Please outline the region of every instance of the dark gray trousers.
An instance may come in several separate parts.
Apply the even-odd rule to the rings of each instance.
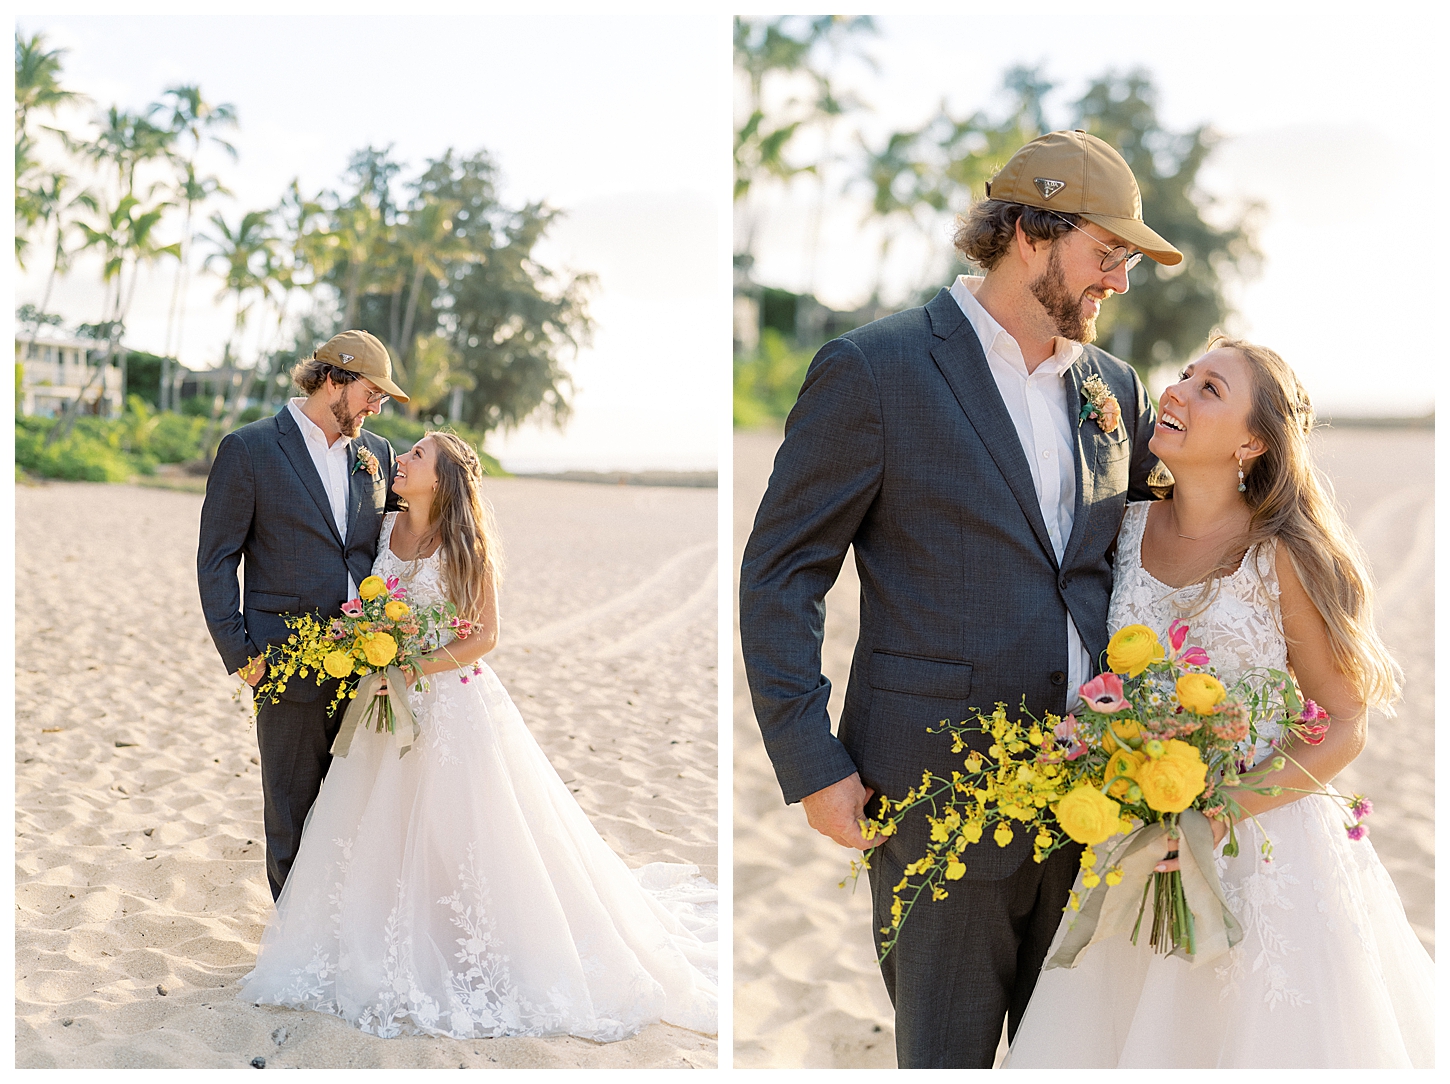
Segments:
[[[330,719],[327,709],[334,691],[329,685],[314,701],[304,703],[285,700],[261,706],[256,722],[263,791],[267,874],[274,901],[278,898],[299,848],[305,819],[316,798],[331,760],[330,748],[340,728],[343,707]]]
[[[1023,1016],[1076,875],[1082,847],[1069,844],[1038,865],[1029,858],[1010,876],[996,881],[965,879],[947,883],[948,899],[934,902],[924,897],[911,912],[892,951],[880,966],[894,1009],[898,1068],[992,1068],[1005,1016],[1010,1040]],[[928,830],[924,817],[917,814],[871,856],[870,879],[878,953],[883,936],[879,929],[890,925],[891,891],[908,863],[926,854]],[[989,833],[975,846],[995,847]]]

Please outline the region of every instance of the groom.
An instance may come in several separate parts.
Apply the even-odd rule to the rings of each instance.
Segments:
[[[808,370],[743,558],[740,601],[741,644],[757,719],[787,803],[801,802],[811,826],[847,847],[867,848],[857,822],[882,797],[901,798],[929,768],[946,775],[962,761],[926,727],[1004,702],[1040,715],[1068,711],[1104,649],[1112,575],[1109,557],[1127,499],[1146,499],[1153,414],[1145,391],[1131,367],[1090,344],[1101,303],[1128,290],[1128,270],[1145,254],[1160,264],[1178,264],[1182,255],[1143,223],[1137,180],[1118,153],[1094,135],[1053,132],[1020,148],[987,187],[988,197],[959,219],[956,247],[987,274],[960,278],[925,306],[895,314],[824,345]],[[895,1008],[899,1067],[991,1068],[1004,1016],[1015,1033],[1065,903],[1077,866],[1078,848],[1062,849],[1040,866],[1029,860],[1031,842],[1022,831],[1003,849],[988,838],[960,855],[968,871],[944,900],[915,907],[881,970]],[[831,688],[820,669],[825,597],[850,546],[861,580],[860,630],[837,737],[826,713]],[[917,817],[872,853],[870,874],[875,928],[889,926],[892,890],[909,862],[927,853],[926,819]]]
[[[305,396],[291,399],[275,416],[247,425],[223,437],[210,472],[202,511],[197,562],[198,587],[207,625],[226,668],[255,687],[265,674],[264,649],[287,639],[286,616],[315,612],[330,616],[357,593],[359,583],[371,573],[384,512],[397,506],[389,490],[396,460],[389,441],[361,429],[365,417],[378,412],[389,396],[406,403],[408,398],[392,381],[390,359],[381,341],[363,330],[341,332],[292,369],[292,379]],[[262,705],[256,721],[262,775],[267,875],[274,900],[279,896],[298,849],[304,821],[319,791],[341,719],[327,714],[332,686],[300,680],[290,682],[279,703]],[[239,594],[237,570],[244,568],[245,590]]]

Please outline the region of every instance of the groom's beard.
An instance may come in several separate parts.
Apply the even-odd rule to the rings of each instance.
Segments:
[[[367,415],[365,409],[354,415],[348,415],[345,396],[335,401],[331,406],[331,411],[342,435],[350,439],[356,438],[362,430],[363,421]]]
[[[1088,291],[1075,297],[1067,286],[1056,246],[1050,251],[1048,269],[1029,285],[1029,289],[1054,322],[1058,334],[1066,339],[1082,343],[1092,342],[1096,337],[1096,317],[1088,317],[1083,314],[1082,302]]]

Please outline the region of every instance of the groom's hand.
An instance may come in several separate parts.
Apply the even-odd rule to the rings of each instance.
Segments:
[[[250,661],[236,673],[249,685],[255,687],[266,674],[266,664],[264,655],[259,655]]]
[[[879,844],[881,839],[867,840],[861,833],[860,822],[864,817],[864,807],[874,793],[872,789],[862,785],[858,772],[830,786],[806,796],[801,801],[811,827],[843,846],[865,851]]]

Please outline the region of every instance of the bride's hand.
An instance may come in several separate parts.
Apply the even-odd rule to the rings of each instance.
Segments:
[[[1165,856],[1165,860],[1154,866],[1155,872],[1172,872],[1180,869],[1180,863],[1177,846],[1172,846]],[[1213,834],[1213,847],[1217,847],[1227,833],[1229,828],[1228,822],[1220,818],[1213,818],[1210,822]],[[1181,844],[1181,840],[1171,842]]]
[[[415,664],[405,664],[399,667],[404,676],[409,687],[416,685],[421,678],[421,671]],[[376,695],[385,696],[388,692],[388,682],[385,676],[381,680]]]

